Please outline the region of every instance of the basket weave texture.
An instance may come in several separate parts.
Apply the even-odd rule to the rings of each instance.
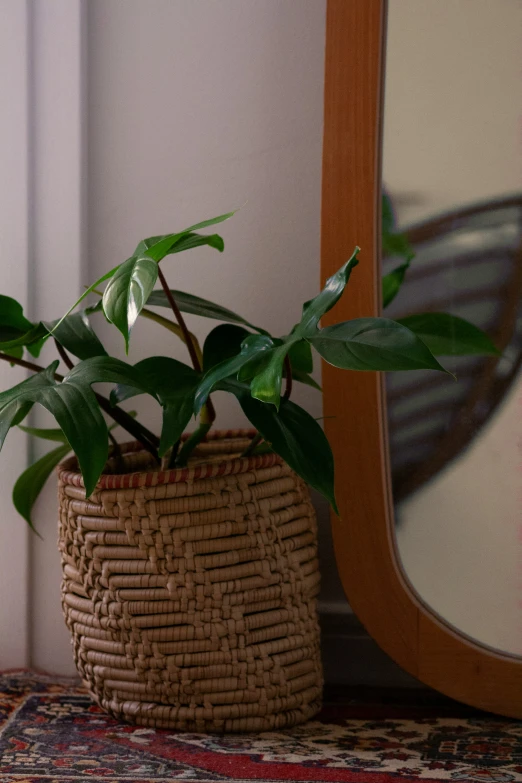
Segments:
[[[62,596],[66,623],[71,632],[75,661],[80,674],[96,701],[115,717],[150,727],[205,732],[261,731],[297,725],[313,716],[320,707],[322,680],[316,598],[319,586],[316,519],[307,486],[275,453],[240,458],[253,433],[246,430],[211,433],[186,468],[155,472],[149,455],[133,443],[122,447],[127,474],[111,473],[111,462],[88,501],[74,457],[58,467],[60,512],[59,540],[63,569]]]

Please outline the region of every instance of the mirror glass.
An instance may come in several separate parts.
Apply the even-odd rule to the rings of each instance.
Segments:
[[[383,275],[399,270],[386,280],[385,299],[390,300],[403,275],[399,292],[385,307],[384,316],[405,318],[457,378],[432,371],[390,373],[387,377],[388,422],[397,544],[405,573],[424,602],[462,632],[491,647],[516,654],[522,653],[522,246],[522,46],[522,1],[506,0],[389,0],[385,86],[383,165]]]

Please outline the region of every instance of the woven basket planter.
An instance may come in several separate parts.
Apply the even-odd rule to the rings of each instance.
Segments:
[[[111,462],[91,498],[87,501],[75,457],[59,466],[60,544],[63,568],[63,610],[72,639],[75,661],[80,675],[98,703],[115,717],[150,727],[206,732],[261,731],[292,726],[311,718],[320,708],[322,682],[316,600],[319,584],[315,515],[305,483],[275,454],[239,458],[253,434],[249,431],[214,432],[198,448],[188,468],[154,472],[149,455],[134,444],[123,446],[126,474],[111,473]]]

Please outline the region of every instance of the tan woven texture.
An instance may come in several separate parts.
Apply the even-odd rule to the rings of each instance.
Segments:
[[[275,454],[240,458],[253,433],[242,430],[212,433],[187,468],[154,473],[148,454],[131,443],[123,447],[126,468],[133,473],[111,474],[111,463],[88,501],[74,457],[58,468],[60,509],[59,542],[63,567],[63,610],[71,633],[77,669],[99,705],[115,716],[144,726],[206,732],[260,731],[292,726],[311,718],[320,708],[322,677],[316,603],[319,584],[316,520],[306,484]]]

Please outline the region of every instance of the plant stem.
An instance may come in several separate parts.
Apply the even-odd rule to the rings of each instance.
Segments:
[[[10,363],[30,370],[37,373],[42,372],[45,368],[28,361],[14,357],[8,355],[0,352],[0,360],[4,360]],[[55,380],[62,381],[64,376],[60,375],[59,373],[55,373]]]
[[[172,310],[183,334],[184,340],[187,346],[194,369],[198,372],[201,372],[202,367],[193,344],[190,333],[188,329],[181,313],[170,290],[166,279],[158,263],[158,276],[163,289]]]
[[[122,409],[117,406],[113,407],[108,399],[98,393],[94,393],[100,406],[108,415],[137,440],[157,459],[157,447],[159,444],[159,439],[155,435],[142,425],[137,422]],[[0,359],[22,367],[36,373],[43,372],[45,368],[34,363],[19,359],[0,352]],[[57,381],[62,382],[65,376],[55,372],[54,376]]]
[[[241,453],[240,457],[245,457],[249,456],[253,453],[255,449],[263,439],[262,435],[258,432],[252,439],[250,443],[246,449]]]
[[[186,343],[194,369],[198,372],[202,372],[202,359],[200,360],[197,353],[189,331],[179,308],[168,285],[168,283],[158,263],[158,276],[163,289],[174,315],[183,334],[184,342]],[[215,410],[212,401],[209,397],[202,411],[201,423],[206,425],[209,421],[211,425],[216,417]],[[184,452],[185,447],[189,441],[187,441],[180,454]]]
[[[155,322],[174,333],[185,343],[185,336],[180,326],[172,321],[152,311],[147,308],[143,308],[140,314],[147,319]],[[199,361],[201,366],[203,362],[202,352],[198,341],[196,337],[193,333],[189,332],[190,337]]]
[[[286,386],[285,391],[283,397],[284,400],[289,400],[292,390],[292,386],[293,382],[292,376],[291,363],[288,354],[285,357],[284,364],[286,372]]]
[[[194,448],[202,441],[210,429],[212,422],[201,422],[195,432],[191,434],[184,444],[175,462],[176,465],[181,467],[186,466],[189,457]]]
[[[68,369],[73,369],[74,365],[70,358],[63,347],[55,337],[54,339],[55,345],[58,352],[61,358],[65,364]]]

